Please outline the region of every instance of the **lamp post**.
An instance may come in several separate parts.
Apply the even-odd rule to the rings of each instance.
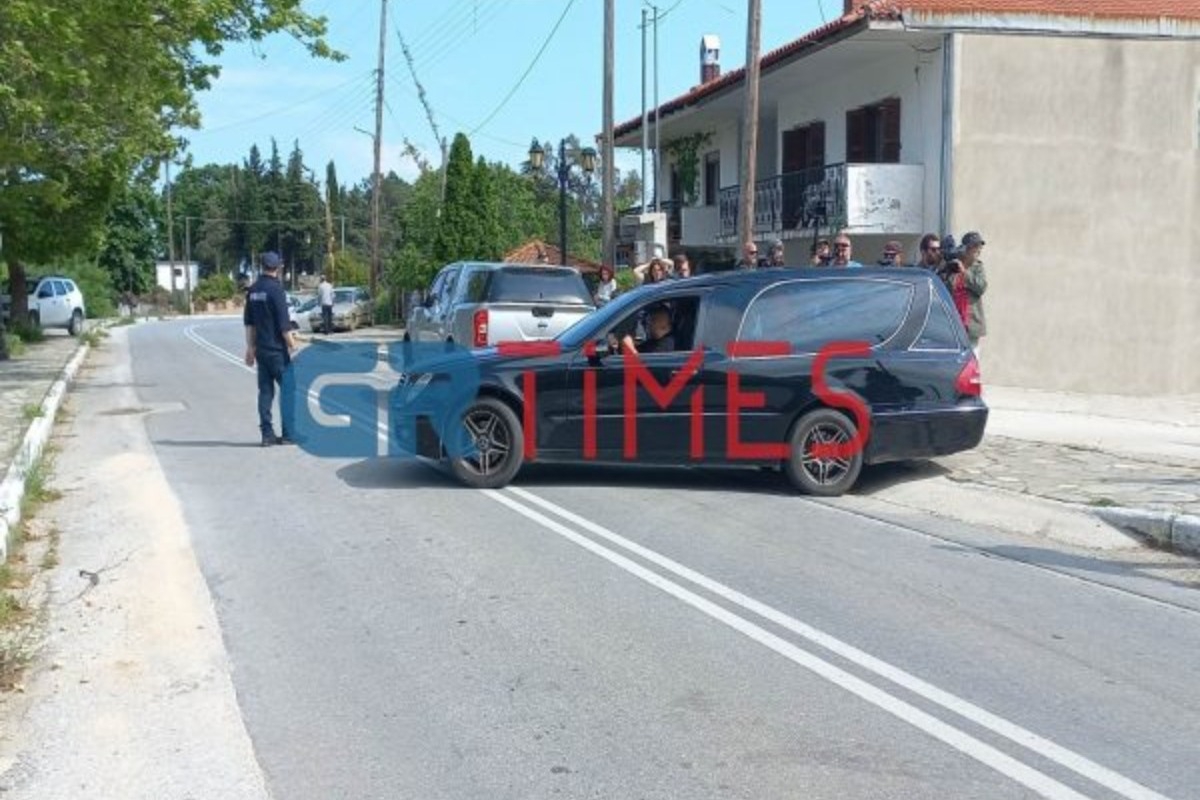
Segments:
[[[557,178],[559,189],[559,234],[560,264],[567,265],[567,192],[572,164],[567,160],[566,138],[560,140],[557,168]],[[535,171],[541,171],[545,163],[545,158],[553,152],[549,141],[542,147],[535,137],[529,152],[530,164]],[[590,177],[595,170],[596,150],[590,146],[572,152],[586,176]]]

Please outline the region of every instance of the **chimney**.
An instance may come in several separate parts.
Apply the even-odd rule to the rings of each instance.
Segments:
[[[720,77],[719,55],[720,41],[716,35],[706,35],[702,37],[700,54],[701,68],[701,85],[706,84]]]

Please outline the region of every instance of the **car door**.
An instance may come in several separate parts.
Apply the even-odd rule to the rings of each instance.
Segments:
[[[444,268],[435,277],[425,298],[423,303],[412,310],[408,333],[411,339],[418,341],[435,341],[439,339],[434,321],[434,310],[440,293],[449,273],[449,268]]]
[[[66,298],[66,288],[60,280],[46,280],[39,292],[39,297],[41,309],[40,316],[42,327],[58,327],[67,325],[69,317]]]
[[[639,321],[650,306],[666,302],[677,308],[687,307],[691,316],[673,351],[627,355],[622,352],[598,352],[592,358],[581,352],[569,365],[567,403],[564,420],[564,438],[575,440],[582,451],[587,425],[595,424],[596,460],[678,464],[699,455],[692,450],[704,441],[693,439],[693,403],[701,403],[696,394],[705,361],[713,354],[695,340],[694,332],[703,324],[702,295],[683,292],[654,299],[636,307],[608,331],[619,340],[628,332],[636,340],[644,338]],[[594,399],[594,409],[587,406],[589,392]],[[626,383],[632,383],[632,398]]]

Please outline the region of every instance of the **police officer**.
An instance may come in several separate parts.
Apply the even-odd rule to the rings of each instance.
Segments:
[[[291,329],[286,296],[279,279],[282,260],[276,252],[265,252],[261,258],[262,274],[248,289],[243,317],[246,341],[245,363],[248,367],[257,365],[258,387],[258,409],[263,447],[293,443],[294,399],[294,378],[290,369],[291,353],[296,349],[296,342]],[[281,437],[275,437],[272,416],[277,384],[280,391]]]

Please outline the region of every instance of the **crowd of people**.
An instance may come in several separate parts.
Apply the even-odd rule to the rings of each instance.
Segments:
[[[977,231],[965,233],[960,244],[950,235],[943,237],[930,233],[921,238],[916,260],[907,261],[902,243],[895,240],[887,242],[873,267],[903,267],[925,269],[936,273],[949,290],[972,347],[978,358],[981,338],[987,333],[983,301],[987,286],[986,274],[981,256],[985,241]],[[853,241],[844,231],[831,239],[818,239],[810,248],[808,266],[823,268],[862,268],[863,264],[853,258]],[[671,258],[654,258],[632,269],[636,283],[643,285],[690,277],[693,273],[687,254],[679,253]],[[757,244],[753,241],[745,241],[736,268],[751,269],[787,266],[783,241],[777,239],[771,243],[767,256],[760,258]],[[604,305],[620,293],[613,268],[606,265],[600,269],[598,286],[593,296],[598,307]]]

